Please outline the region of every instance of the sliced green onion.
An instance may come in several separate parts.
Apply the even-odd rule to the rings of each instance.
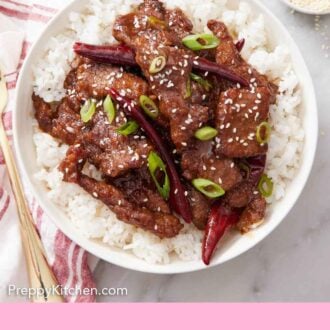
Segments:
[[[246,163],[242,161],[242,163],[241,161],[238,165],[241,170],[245,172],[244,180],[245,178],[246,180],[249,179],[251,173],[251,169],[249,165]]]
[[[257,127],[256,134],[256,138],[258,143],[260,144],[264,144],[269,142],[271,132],[271,128],[268,122],[263,122]]]
[[[139,99],[140,104],[143,109],[147,115],[153,119],[155,119],[157,118],[159,114],[159,110],[155,103],[149,97],[145,95],[141,95]]]
[[[112,123],[116,116],[116,112],[115,107],[110,96],[108,95],[105,99],[103,103],[103,107],[105,112],[106,113],[110,124]]]
[[[151,63],[149,68],[149,72],[152,74],[157,73],[163,70],[166,65],[166,58],[163,56],[159,56],[155,58],[154,58]]]
[[[80,111],[80,115],[83,122],[85,123],[89,122],[92,118],[96,110],[96,106],[95,102],[91,100],[87,100],[84,104]]]
[[[139,125],[134,121],[129,121],[116,130],[116,132],[122,135],[128,136],[129,135],[134,133],[139,127]]]
[[[217,137],[218,132],[215,128],[208,126],[206,126],[199,129],[195,132],[195,137],[200,140],[203,141],[207,141],[213,139],[216,135]]]
[[[201,86],[208,92],[214,87],[212,85],[208,80],[204,79],[198,75],[191,73],[190,76],[192,80],[193,80]]]
[[[273,192],[273,183],[272,179],[267,176],[268,175],[263,174],[258,184],[258,189],[262,196],[266,198],[271,196]]]
[[[225,193],[221,186],[209,180],[201,178],[197,178],[192,181],[193,186],[199,191],[205,195],[210,198],[217,198],[223,196]]]
[[[184,99],[190,98],[192,94],[191,85],[191,80],[189,79],[187,80],[186,91],[184,97]]]
[[[170,191],[170,181],[166,171],[166,166],[162,160],[156,152],[151,151],[148,157],[148,166],[150,173],[161,196],[166,200],[168,200]],[[161,171],[164,176],[164,183],[160,184],[157,178],[157,171]]]
[[[196,34],[194,35],[189,35],[182,39],[182,42],[185,46],[194,51],[206,49],[210,49],[215,48],[220,44],[220,40],[215,36],[212,34]]]
[[[153,26],[159,26],[163,28],[167,27],[166,26],[166,22],[162,20],[161,20],[154,16],[149,16],[148,19],[149,24]]]

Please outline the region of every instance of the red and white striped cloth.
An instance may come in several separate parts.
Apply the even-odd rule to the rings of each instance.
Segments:
[[[31,45],[42,31],[44,26],[50,19],[63,5],[67,4],[67,0],[54,0],[50,2],[42,0],[0,0],[0,60],[5,66],[7,84],[9,95],[9,101],[3,118],[8,137],[12,141],[12,125],[11,121],[13,108],[13,99],[19,71]],[[39,206],[27,188],[26,195],[44,245],[47,253],[48,260],[60,284],[66,287],[91,288],[95,286],[90,268],[95,267],[97,260],[89,257],[86,252],[70,240],[61,232],[55,226]],[[8,297],[6,293],[8,284],[13,284],[19,287],[28,287],[28,282],[19,234],[18,221],[14,198],[12,194],[6,171],[6,167],[2,155],[0,155],[0,290],[0,302],[9,301],[18,301],[19,297]],[[66,298],[68,302],[91,302],[95,300],[95,296],[75,296]]]

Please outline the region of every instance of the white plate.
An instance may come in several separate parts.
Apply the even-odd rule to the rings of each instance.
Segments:
[[[177,260],[167,265],[155,265],[149,264],[122,250],[111,248],[89,239],[82,235],[73,224],[59,208],[47,199],[46,188],[34,178],[37,167],[35,150],[32,138],[33,134],[32,122],[33,110],[31,98],[33,77],[31,69],[36,60],[40,56],[47,41],[53,36],[59,33],[68,23],[68,14],[72,11],[77,11],[83,7],[88,0],[76,0],[63,9],[47,26],[42,34],[31,50],[21,71],[18,83],[15,111],[13,117],[13,128],[16,152],[18,161],[23,174],[28,181],[41,206],[58,227],[70,238],[89,252],[111,263],[127,268],[140,271],[154,273],[179,273],[199,270],[206,268],[202,261],[185,262]],[[296,202],[304,187],[312,167],[317,141],[318,131],[317,108],[314,90],[311,78],[302,56],[295,43],[287,31],[277,18],[257,0],[251,0],[254,10],[263,14],[267,23],[267,29],[273,43],[286,44],[290,49],[294,65],[303,93],[302,111],[304,111],[303,125],[305,130],[306,138],[303,155],[302,165],[293,181],[288,187],[286,197],[269,210],[269,214],[264,224],[249,234],[244,236],[237,234],[227,237],[218,250],[212,261],[212,265],[218,265],[236,257],[254,246],[272,232],[286,216]],[[234,0],[233,5],[238,2]]]

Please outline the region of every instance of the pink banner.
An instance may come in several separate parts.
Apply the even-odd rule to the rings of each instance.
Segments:
[[[154,330],[185,329],[222,329],[226,330],[233,329],[273,330],[294,329],[315,329],[320,330],[329,328],[329,320],[330,304],[84,304],[42,305],[23,304],[19,305],[1,305],[1,329],[57,329],[95,329],[99,328],[112,329],[150,329]]]

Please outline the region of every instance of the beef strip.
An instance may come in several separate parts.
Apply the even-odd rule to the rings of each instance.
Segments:
[[[171,41],[171,43],[182,48],[182,38],[191,33],[193,26],[191,22],[183,12],[178,8],[170,10],[165,10],[163,4],[157,0],[147,0],[138,6],[136,11],[128,14],[117,17],[113,29],[113,36],[120,42],[122,42],[135,49],[135,43],[134,39],[140,34],[148,29],[157,30],[165,30],[169,32],[168,37]]]
[[[81,173],[81,170],[86,159],[85,151],[79,146],[71,146],[68,151],[66,158],[61,162],[60,169],[64,174],[64,181],[78,184],[90,194],[99,199],[111,209],[117,215],[118,219],[153,233],[161,238],[170,238],[176,236],[182,228],[183,226],[177,218],[171,214],[159,212],[154,212],[144,207],[140,207],[131,201],[131,197],[128,199],[122,191],[111,184],[101,181],[97,181]]]
[[[235,208],[241,208],[245,207],[250,203],[254,196],[255,187],[252,183],[245,180],[238,185],[233,189],[227,192],[224,198],[225,201],[230,207]]]
[[[225,158],[221,158],[214,156],[212,149],[212,143],[208,142],[195,142],[195,149],[184,152],[182,156],[181,166],[183,170],[183,176],[190,181],[196,178],[202,178],[210,180],[220,185],[226,191],[230,190],[238,184],[242,179],[240,170],[233,161],[233,160]]]
[[[263,122],[268,120],[270,95],[266,87],[259,87],[254,91],[239,89],[230,89],[222,93],[220,99],[218,107],[215,114],[215,122],[218,129],[220,142],[219,146],[216,150],[217,154],[221,154],[233,158],[240,158],[254,156],[267,153],[267,144],[261,144],[257,141],[256,136],[257,127]]]
[[[208,23],[208,27],[221,41],[216,51],[216,62],[227,67],[237,74],[245,79],[250,82],[250,87],[253,89],[257,87],[264,87],[268,89],[270,95],[270,99],[271,103],[275,103],[277,91],[277,86],[269,82],[267,77],[261,74],[247,63],[242,57],[237,49],[233,39],[224,23],[214,20],[210,20]]]
[[[113,31],[113,36],[120,42],[122,42],[131,47],[135,48],[134,38],[138,36],[141,31],[145,31],[150,28],[157,29],[162,29],[165,27],[161,24],[151,24],[149,18],[153,17],[161,21],[164,21],[165,15],[165,10],[162,3],[156,0],[147,0],[138,6],[136,11],[128,14],[117,17],[114,24]]]
[[[137,8],[137,13],[140,14],[145,15],[149,17],[151,16],[155,17],[160,20],[163,20],[166,12],[165,8],[162,2],[161,2],[157,0],[144,0]]]
[[[105,98],[109,93],[110,88],[114,88],[120,92],[124,91],[126,96],[134,100],[138,100],[139,96],[148,93],[148,85],[144,80],[132,74],[124,72],[122,68],[96,63],[92,63],[90,64],[83,64],[78,67],[76,74],[77,80],[75,90],[81,100],[82,99],[97,98],[95,99]]]
[[[237,227],[243,234],[249,232],[249,231],[254,228],[252,227],[257,225],[263,220],[265,216],[266,206],[266,202],[264,198],[258,194],[252,200],[247,206],[244,210],[240,217]]]
[[[203,230],[205,229],[208,219],[210,207],[212,203],[212,201],[204,196],[191,186],[190,185],[186,188],[189,194],[188,196],[192,210],[193,218],[192,220],[194,224],[198,229]]]
[[[78,113],[71,109],[70,103],[68,98],[64,98],[59,105],[54,105],[47,103],[37,95],[33,94],[33,100],[35,111],[36,109],[35,115],[41,129],[46,132],[59,139],[65,143],[70,145],[74,143],[78,134],[80,133],[84,125]]]
[[[177,8],[176,8],[172,10],[166,10],[165,19],[166,23],[167,21],[168,30],[172,33],[173,37],[176,37],[176,44],[180,45],[183,38],[192,33],[193,27],[192,23],[182,11],[181,9]]]
[[[118,111],[116,119],[111,125],[101,108],[94,116],[89,129],[84,131],[77,142],[84,146],[89,162],[93,164],[106,176],[115,177],[122,175],[132,169],[137,169],[146,164],[147,156],[153,148],[150,142],[144,136],[141,132],[137,132],[133,135],[126,136],[119,134],[116,130],[127,121],[122,112]]]
[[[137,170],[131,171],[127,174],[110,181],[114,186],[122,191],[126,198],[131,200],[135,204],[141,207],[145,207],[155,212],[160,212],[170,214],[170,209],[167,203],[161,196],[158,192],[154,183],[150,175],[148,168],[145,166]]]

